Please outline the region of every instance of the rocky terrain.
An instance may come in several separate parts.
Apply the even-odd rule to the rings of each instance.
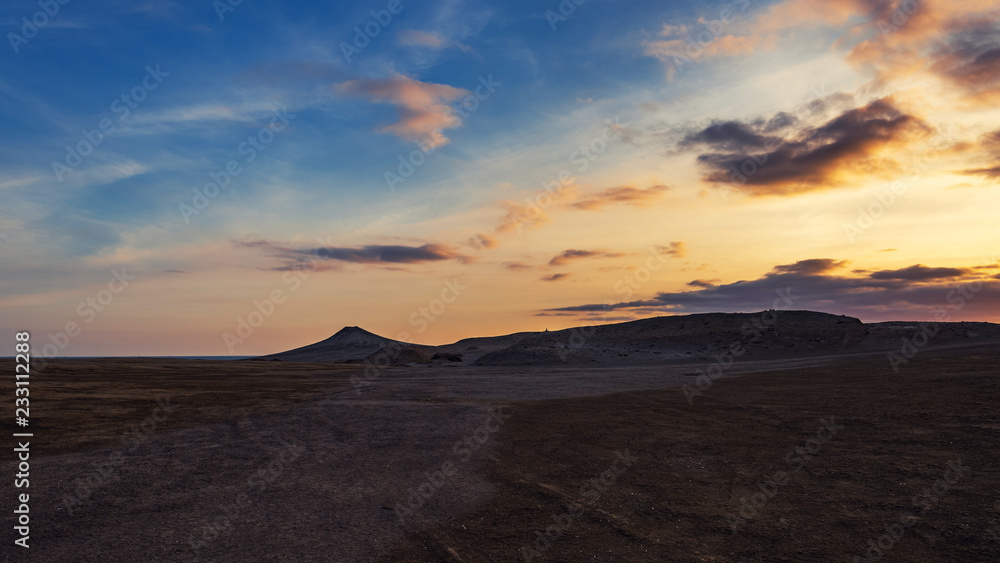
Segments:
[[[770,311],[754,313],[716,313],[658,317],[620,323],[585,326],[547,332],[522,332],[502,336],[469,338],[443,346],[426,346],[400,342],[379,336],[357,327],[347,327],[325,340],[311,345],[261,358],[273,360],[346,363],[363,362],[388,365],[435,363],[489,366],[574,365],[648,365],[668,362],[701,361],[727,354],[754,359],[776,359],[900,350],[910,342],[913,348],[952,346],[1000,339],[1000,325],[988,323],[937,323],[905,322],[863,323],[857,318],[810,311]]]

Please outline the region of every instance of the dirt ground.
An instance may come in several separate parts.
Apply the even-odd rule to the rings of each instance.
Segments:
[[[486,469],[497,493],[478,510],[408,538],[382,561],[852,561],[855,555],[862,561],[1000,561],[1000,350],[993,348],[931,352],[894,374],[883,357],[837,362],[824,367],[757,374],[718,381],[691,405],[677,389],[621,393],[597,397],[517,403],[510,406],[513,415],[501,434],[500,457]],[[612,467],[617,452],[627,452],[636,459],[602,492],[589,483]],[[744,497],[755,510],[744,508],[748,518],[734,530],[727,513],[739,517]],[[888,525],[899,538],[882,538]],[[825,418],[833,429],[820,433]],[[787,475],[775,482],[779,470]]]
[[[1000,559],[1000,346],[986,346],[924,351],[894,374],[884,354],[803,362],[739,364],[690,401],[679,385],[696,383],[690,366],[601,369],[392,368],[356,395],[349,379],[358,367],[312,364],[143,360],[58,361],[32,382],[32,557],[13,550],[9,524],[0,553],[17,561],[854,561],[993,561]],[[412,514],[397,517],[422,487],[431,493]],[[151,426],[157,398],[177,407]],[[121,460],[107,479],[98,472],[117,451]],[[11,476],[15,467],[6,456],[0,470]],[[8,483],[2,496],[10,506],[15,491]],[[3,393],[13,397],[10,378],[4,378]],[[501,424],[489,423],[490,412],[499,413]],[[455,474],[440,479],[449,462]]]
[[[277,371],[272,362],[144,359],[139,358],[54,361],[45,371],[33,375],[29,386],[32,408],[31,429],[39,438],[37,452],[38,457],[56,455],[118,445],[122,434],[151,416],[158,398],[168,405],[185,405],[184,417],[172,416],[158,423],[157,432],[194,427],[223,420],[236,420],[250,413],[261,414],[292,409],[341,384],[346,386],[348,375],[357,370],[346,366],[286,363]],[[7,377],[0,386],[4,397],[14,397],[14,377]],[[13,361],[0,360],[2,373],[13,373]]]

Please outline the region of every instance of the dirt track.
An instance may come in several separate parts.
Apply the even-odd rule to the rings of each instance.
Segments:
[[[906,511],[918,516],[884,555],[886,561],[989,561],[1000,555],[999,356],[995,347],[925,351],[895,376],[883,355],[817,361],[811,368],[785,362],[790,369],[718,380],[690,405],[677,385],[692,382],[691,367],[547,370],[417,368],[390,370],[356,396],[343,369],[314,365],[119,360],[59,363],[32,384],[38,427],[32,467],[32,561],[194,560],[194,545],[203,560],[369,561],[457,561],[522,560],[521,545],[535,546],[534,561],[851,561]],[[155,398],[168,395],[176,409],[136,446],[122,445],[117,436],[151,416]],[[739,515],[743,497],[752,501],[760,483],[773,494],[742,523],[734,534],[726,514]],[[923,498],[927,512],[912,499],[941,478],[956,459],[965,467],[942,494]],[[582,508],[551,545],[535,539],[575,502]],[[392,508],[405,503],[422,484],[431,497],[401,523]],[[808,447],[829,417],[844,428],[820,434],[819,451],[809,460],[794,450]],[[613,468],[625,469],[603,493],[603,485],[581,493],[581,486]],[[486,411],[499,405],[510,415],[495,433]],[[100,467],[118,450],[122,458],[109,478],[98,479]],[[632,466],[614,465],[617,451],[636,458]],[[748,363],[729,373],[766,369],[769,365]],[[772,486],[777,471],[786,471],[788,481]],[[80,476],[89,476],[93,490],[80,489]],[[442,480],[438,471],[450,467],[455,471]]]

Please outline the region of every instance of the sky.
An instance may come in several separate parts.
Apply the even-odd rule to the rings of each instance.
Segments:
[[[866,321],[1000,321],[1000,9],[993,0],[887,0],[559,1],[324,2],[124,0],[10,0],[0,8],[6,40],[0,63],[0,330],[0,354],[13,354],[15,332],[29,330],[37,355],[250,355],[276,352],[322,340],[346,325],[417,343],[442,344],[465,338],[689,313],[761,311],[786,295],[784,307],[851,315]]]

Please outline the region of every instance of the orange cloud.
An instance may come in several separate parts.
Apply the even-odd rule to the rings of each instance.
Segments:
[[[545,224],[550,220],[546,210],[554,204],[559,204],[574,197],[575,190],[573,185],[561,185],[555,189],[547,189],[539,192],[532,198],[525,198],[524,203],[509,201],[503,201],[499,204],[504,207],[505,213],[496,229],[497,233],[507,233],[513,231],[520,233],[524,228]]]
[[[958,86],[963,99],[975,105],[995,105],[1000,99],[1000,42],[987,36],[991,30],[995,36],[1000,9],[995,0],[941,1],[916,0],[785,0],[762,10],[755,20],[744,26],[751,33],[722,36],[711,42],[699,43],[675,36],[682,29],[669,26],[664,27],[665,40],[644,43],[645,54],[677,64],[701,57],[748,55],[761,47],[772,48],[779,38],[821,27],[844,30],[844,36],[834,43],[835,49],[847,44],[850,50],[846,60],[854,66],[873,71],[881,84],[923,73],[943,78]]]
[[[689,135],[680,145],[701,145],[710,147],[713,151],[699,155],[698,160],[706,169],[703,179],[712,184],[728,184],[751,195],[793,194],[848,185],[855,178],[889,173],[899,168],[899,163],[887,156],[891,149],[899,148],[928,134],[930,129],[919,119],[900,111],[890,97],[877,100],[866,106],[849,110],[819,126],[802,126],[781,136],[765,135],[766,121],[762,125],[734,122],[715,123],[705,130]]]
[[[805,29],[823,26],[838,26],[846,24],[851,17],[867,13],[873,3],[877,4],[879,0],[873,2],[869,0],[789,0],[773,5],[758,18],[755,28],[763,32],[783,31],[790,29]],[[881,3],[888,4],[888,0],[881,0]]]
[[[960,173],[967,175],[978,176],[993,180],[1000,180],[1000,130],[981,136],[979,145],[985,152],[988,163],[984,166],[977,168],[962,170]]]
[[[454,114],[453,109],[445,103],[456,100],[470,94],[467,90],[442,84],[421,82],[402,75],[397,74],[387,79],[367,79],[347,81],[339,85],[339,90],[345,93],[362,96],[376,103],[387,103],[395,105],[399,113],[399,122],[383,127],[379,130],[394,134],[408,141],[421,142],[425,149],[446,145],[450,140],[441,132],[446,129],[458,127],[461,122]]]
[[[671,187],[663,185],[656,185],[643,189],[628,186],[611,188],[598,192],[585,195],[579,200],[569,205],[572,208],[584,210],[594,210],[619,203],[640,206],[648,205],[660,198]]]
[[[675,258],[682,258],[686,256],[688,251],[686,245],[683,241],[674,241],[665,246],[656,246],[655,249],[661,254]]]
[[[499,244],[496,238],[489,235],[480,233],[469,239],[469,245],[478,249],[487,249],[494,248]]]

